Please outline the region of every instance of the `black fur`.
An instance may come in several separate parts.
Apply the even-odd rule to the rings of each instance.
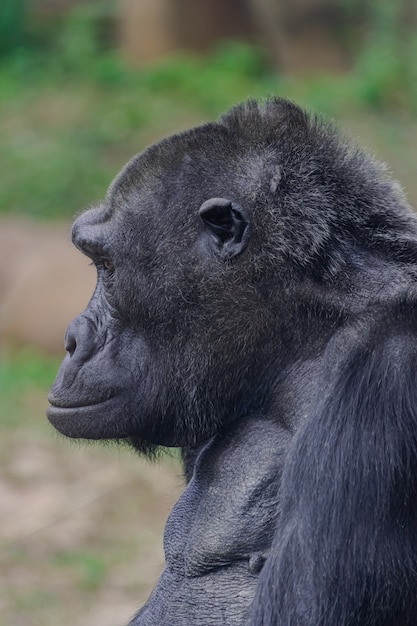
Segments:
[[[333,127],[285,100],[272,99],[262,104],[252,101],[234,108],[217,122],[168,138],[134,158],[114,181],[104,202],[75,220],[72,240],[98,267],[98,286],[88,307],[70,326],[67,336],[67,354],[51,392],[49,418],[59,431],[70,437],[126,440],[142,453],[151,454],[161,445],[183,447],[188,485],[169,518],[165,534],[166,567],[150,599],[131,622],[132,626],[278,626],[415,626],[417,622],[417,450],[416,331],[417,223],[400,190],[378,163],[343,139]]]

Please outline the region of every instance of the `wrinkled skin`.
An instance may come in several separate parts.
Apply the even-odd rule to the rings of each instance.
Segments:
[[[229,112],[219,121],[164,140],[133,159],[115,179],[103,203],[76,218],[72,241],[97,265],[97,287],[87,308],[67,328],[66,355],[50,394],[49,420],[62,434],[75,438],[124,440],[146,455],[159,446],[181,446],[189,483],[170,516],[165,531],[166,567],[150,599],[130,623],[135,626],[276,626],[414,626],[417,622],[417,445],[416,329],[417,223],[398,188],[369,157],[345,144],[334,130],[283,99],[261,104],[250,102]]]

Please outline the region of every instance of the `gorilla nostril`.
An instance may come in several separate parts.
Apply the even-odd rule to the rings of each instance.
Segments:
[[[67,331],[65,339],[65,350],[69,353],[70,357],[72,357],[76,349],[76,341],[75,337],[73,333]]]
[[[70,358],[76,358],[78,361],[83,362],[92,356],[97,349],[98,341],[96,335],[96,327],[93,321],[83,314],[73,320],[67,328],[65,339],[65,348]]]

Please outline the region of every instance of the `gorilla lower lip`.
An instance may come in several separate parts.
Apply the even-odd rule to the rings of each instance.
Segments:
[[[87,417],[88,415],[93,413],[96,415],[98,411],[104,414],[109,403],[109,400],[105,400],[100,402],[73,406],[62,406],[51,404],[46,411],[49,420],[56,428],[59,421],[68,419],[71,420],[83,416]]]
[[[48,399],[50,405],[49,411],[56,409],[58,411],[74,410],[87,409],[91,407],[96,407],[104,404],[111,400],[116,394],[112,394],[104,398],[92,401],[90,400],[80,401],[76,403],[69,404],[64,402],[61,402],[50,395]]]
[[[48,412],[65,412],[78,411],[91,408],[101,406],[99,405],[104,405],[107,401],[106,400],[92,403],[80,404],[67,406],[56,404],[51,403],[50,407],[48,408]]]
[[[60,406],[56,404],[52,404],[47,410],[47,417],[51,424],[62,434],[68,437],[79,439],[105,439],[108,428],[108,417],[112,410],[111,406],[113,398],[109,398],[98,402],[67,406]],[[120,434],[120,438],[127,435]]]

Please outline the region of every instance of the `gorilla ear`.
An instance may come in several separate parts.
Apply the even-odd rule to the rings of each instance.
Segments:
[[[203,236],[209,239],[209,243],[216,248],[218,252],[223,258],[230,259],[242,253],[247,246],[250,238],[250,225],[249,220],[242,209],[232,201],[222,198],[213,198],[204,202],[200,208],[199,213],[204,225]]]

